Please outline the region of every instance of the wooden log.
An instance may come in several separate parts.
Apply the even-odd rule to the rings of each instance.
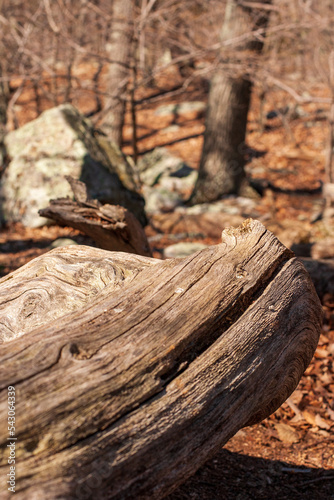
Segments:
[[[74,498],[119,499],[161,499],[191,475],[232,436],[241,428],[260,421],[279,407],[295,388],[316,347],[321,327],[322,309],[312,283],[301,262],[258,222],[249,220],[240,227],[223,231],[221,244],[203,250],[187,258],[164,261],[89,248],[67,247],[47,253],[41,266],[41,257],[1,280],[0,288],[5,287],[1,300],[9,309],[2,314],[2,326],[6,316],[6,342],[1,345],[0,383],[0,405],[1,473],[4,478],[8,470],[7,388],[14,385],[17,410],[15,451],[17,463],[16,495],[18,499],[70,499]],[[82,288],[78,280],[84,252],[95,276],[103,275],[97,285],[93,279],[86,285],[85,298],[72,313],[62,306],[56,322],[46,314],[46,322],[41,327],[39,311],[24,332],[20,321],[19,336],[10,320],[29,310],[20,303],[26,294],[30,305],[34,299],[29,294],[36,293],[36,302],[41,303],[39,294],[53,282],[49,308],[57,309],[57,285],[61,281],[60,295]],[[101,261],[95,273],[96,259],[100,251]],[[88,298],[90,286],[97,289]],[[17,291],[9,296],[11,285]],[[27,317],[35,316],[31,307]],[[13,331],[11,341],[7,333]]]
[[[54,220],[59,224],[72,227],[81,231],[92,238],[96,242],[99,247],[107,250],[127,252],[145,256],[152,256],[151,251],[143,228],[139,222],[133,214],[123,207],[107,204],[103,205],[97,200],[89,199],[85,184],[67,175],[66,178],[70,184],[74,195],[75,201],[68,198],[60,198],[55,200],[51,200],[49,206],[43,209],[39,210],[39,214],[44,217]]]
[[[92,247],[74,245],[66,247],[57,248],[33,260],[0,280],[0,343],[9,341],[22,335],[40,326],[48,324],[69,313],[82,308],[98,297],[102,297],[110,292],[114,293],[144,268],[159,263],[157,259],[144,258],[133,254],[125,254],[121,252],[110,252]]]

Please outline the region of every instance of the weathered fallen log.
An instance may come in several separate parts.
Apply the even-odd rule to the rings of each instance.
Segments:
[[[89,498],[104,499],[161,499],[192,474],[233,435],[242,427],[262,420],[280,406],[295,388],[316,347],[321,326],[321,306],[311,281],[302,264],[269,232],[257,221],[246,221],[241,228],[224,230],[221,244],[203,250],[187,258],[165,261],[77,246],[53,250],[0,280],[1,326],[5,342],[1,346],[0,383],[0,437],[2,446],[0,467],[3,478],[8,470],[7,387],[14,386],[17,409],[15,443],[16,461],[16,499],[53,499]],[[78,296],[70,305],[65,299]]]
[[[44,217],[54,220],[61,225],[66,225],[79,230],[90,237],[97,243],[99,247],[107,250],[127,252],[147,256],[151,256],[150,248],[143,228],[134,215],[125,208],[121,206],[111,205],[107,204],[103,205],[97,200],[89,199],[85,184],[69,176],[65,176],[71,186],[74,196],[75,202],[69,198],[60,198],[55,200],[51,200],[49,206],[43,209],[39,210],[39,214]]]

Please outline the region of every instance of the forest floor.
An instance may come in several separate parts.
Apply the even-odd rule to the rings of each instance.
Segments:
[[[323,297],[325,320],[318,348],[297,389],[285,404],[270,417],[258,425],[240,430],[215,456],[168,499],[172,500],[191,498],[201,500],[294,499],[331,500],[334,496],[334,296]],[[248,126],[247,144],[243,147],[248,158],[247,173],[254,179],[264,180],[278,189],[266,190],[257,208],[278,224],[286,224],[288,220],[292,231],[295,224],[302,225],[313,239],[325,237],[321,229],[312,230],[312,220],[323,203],[319,189],[325,176],[325,158],[328,130],[326,110],[313,103],[295,107],[281,91],[271,91],[264,102],[262,124],[259,118],[261,101],[255,91]],[[159,146],[165,146],[194,168],[198,167],[203,140],[204,112],[193,111],[178,113],[177,106],[183,102],[206,101],[207,87],[196,81],[184,95],[167,94],[164,100],[148,103],[139,108],[138,117],[139,153],[143,154]],[[52,226],[29,230],[18,223],[3,228],[0,237],[0,277],[50,249],[50,244],[58,238],[70,238],[82,244],[94,244],[89,238],[70,228]],[[127,113],[124,131],[124,153],[132,154],[130,113]],[[23,95],[19,117],[20,125],[33,117]],[[154,256],[161,257],[161,248],[175,242],[163,237],[153,247]],[[167,75],[154,92],[172,87],[174,75]],[[215,245],[219,241],[208,234],[202,242]],[[312,95],[324,96],[324,89],[314,86]],[[93,104],[86,100],[80,110],[89,111]],[[175,105],[171,112],[162,112],[161,105]],[[157,234],[150,224],[146,229],[149,238]],[[285,107],[290,104],[287,115]]]

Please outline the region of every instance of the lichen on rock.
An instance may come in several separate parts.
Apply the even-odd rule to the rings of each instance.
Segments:
[[[47,220],[38,216],[38,210],[46,207],[51,199],[60,197],[73,196],[70,187],[64,176],[68,175],[81,180],[87,185],[89,196],[105,203],[121,205],[131,211],[144,226],[146,222],[143,197],[136,191],[139,187],[133,167],[116,145],[108,142],[78,110],[69,104],[64,104],[44,112],[36,119],[16,130],[7,134],[5,141],[6,148],[10,161],[2,177],[0,190],[1,212],[1,221],[10,222],[19,221],[29,227],[37,227],[45,224]]]

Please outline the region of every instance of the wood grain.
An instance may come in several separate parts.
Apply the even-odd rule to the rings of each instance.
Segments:
[[[78,230],[91,237],[97,244],[100,248],[113,251],[119,251],[133,253],[145,256],[152,256],[146,235],[142,226],[135,216],[127,209],[119,205],[101,204],[98,200],[89,198],[86,185],[82,182],[69,176],[65,177],[70,184],[74,195],[74,200],[67,198],[60,198],[55,200],[51,200],[49,206],[43,209],[39,210],[39,215],[54,220],[60,225],[70,226]]]

